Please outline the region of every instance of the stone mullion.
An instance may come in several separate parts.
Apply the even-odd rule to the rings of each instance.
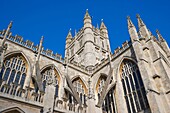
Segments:
[[[107,102],[107,106],[106,106],[108,111],[110,111],[109,107],[109,103],[108,96],[107,94],[106,97],[105,97]]]
[[[126,89],[123,89],[127,91],[125,92],[128,93],[124,96],[127,96],[128,101],[127,105],[129,102],[130,111],[133,112],[130,100],[129,93],[127,86],[127,84],[125,78],[126,75],[124,75],[124,78],[123,78]],[[124,74],[126,74],[125,72]]]
[[[117,113],[117,110],[115,97],[113,89],[112,90],[112,95],[114,104],[113,108],[114,107],[116,113]],[[113,111],[114,111],[114,110],[113,109]]]
[[[22,77],[24,73],[21,72],[19,82],[18,80],[18,84],[20,84]]]
[[[7,84],[9,80],[12,72],[12,69],[10,67],[10,72],[8,76],[7,82],[6,82]]]
[[[16,68],[18,61],[18,57],[16,57],[16,62],[12,62],[14,63],[14,68],[12,68],[16,70]]]
[[[139,99],[137,92],[137,90],[135,86],[135,84],[136,84],[134,80],[133,71],[131,69],[131,74],[133,83],[134,85],[135,91],[137,98],[138,104],[140,108],[141,109],[142,109]],[[136,104],[135,103],[135,105],[136,105]]]
[[[10,68],[5,66],[4,72],[3,72],[2,77],[3,79],[6,72],[7,68]]]
[[[19,57],[16,57],[16,62],[14,67],[13,70],[15,70],[15,75],[13,81],[14,82],[16,78],[16,76],[18,72],[16,68],[18,64]]]
[[[14,83],[18,72],[15,68],[14,70],[15,70],[14,80],[13,78],[13,83]]]
[[[139,85],[139,90],[141,94],[144,106],[146,107],[144,108],[147,108],[143,95],[142,91],[140,90],[145,86],[141,86],[140,82],[139,81],[138,76],[140,76],[139,74],[137,77],[137,72],[136,74],[137,68],[135,71],[135,75],[137,79],[137,81]],[[142,80],[142,82],[143,82],[143,81]]]
[[[127,71],[128,75],[127,76],[130,87],[130,91],[131,91],[132,98],[134,105],[136,112],[137,110],[137,108],[136,103],[134,97],[132,86],[129,76],[131,73],[131,69],[129,65],[127,63]],[[132,75],[131,74],[131,76],[132,76]],[[132,82],[133,84],[133,81]]]
[[[135,109],[137,112],[136,102],[135,104],[134,96],[132,88],[131,83],[129,79],[129,75],[130,73],[128,71],[128,76],[127,76],[130,87],[130,92],[131,90],[130,94],[132,95],[132,99],[134,104]],[[130,103],[132,104],[131,101]]]

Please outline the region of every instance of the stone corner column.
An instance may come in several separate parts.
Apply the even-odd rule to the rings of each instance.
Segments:
[[[46,85],[44,97],[44,101],[43,106],[44,104],[43,112],[46,113],[53,113],[54,106],[55,96],[55,91],[56,87],[52,84],[47,84],[49,85]]]

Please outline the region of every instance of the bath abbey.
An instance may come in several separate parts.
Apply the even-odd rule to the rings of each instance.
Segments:
[[[0,113],[170,113],[170,50],[166,41],[157,29],[156,32],[158,36],[154,36],[139,15],[135,16],[137,17],[138,26],[135,26],[128,15],[127,20],[127,29],[129,33],[127,37],[127,41],[123,42],[121,46],[116,48],[114,51],[111,51],[107,26],[106,26],[102,20],[99,27],[92,26],[92,19],[87,9],[83,18],[82,19],[84,24],[80,30],[73,36],[70,30],[66,36],[65,55],[63,58],[60,54],[55,54],[52,50],[44,49],[43,44],[44,37],[42,37],[39,44],[35,44],[29,40],[24,40],[22,36],[12,34],[12,21],[4,30],[0,30]]]

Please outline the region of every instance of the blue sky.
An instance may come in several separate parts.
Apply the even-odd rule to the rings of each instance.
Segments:
[[[38,44],[40,39],[42,35],[45,37],[43,45],[45,49],[50,49],[60,54],[64,55],[65,41],[67,34],[69,29],[72,28],[73,36],[76,28],[77,32],[83,25],[83,19],[86,9],[88,9],[90,14],[92,17],[92,22],[94,26],[101,23],[101,19],[104,19],[104,22],[108,29],[109,35],[112,51],[119,46],[126,40],[130,40],[127,28],[126,16],[130,16],[134,24],[137,26],[136,14],[140,14],[141,17],[147,26],[152,32],[156,36],[155,30],[159,29],[161,33],[170,45],[170,37],[169,39],[170,33],[170,0],[1,0],[1,6],[0,4],[1,9],[0,16],[0,30],[5,29],[11,20],[14,22],[11,30],[14,35],[19,34],[17,35],[23,36],[24,40],[30,40],[37,44]]]

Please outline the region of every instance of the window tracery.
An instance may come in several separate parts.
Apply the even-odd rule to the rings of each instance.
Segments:
[[[116,113],[115,99],[114,88],[111,88],[110,90],[105,97],[105,98],[102,105],[102,110],[107,113]],[[97,87],[98,101],[100,100],[101,95],[103,88],[105,84],[105,78],[104,77],[100,77],[99,82]]]
[[[85,89],[83,85],[81,80],[79,79],[74,81],[73,80],[73,85],[75,89],[79,95],[80,101],[81,99],[82,104],[86,104],[86,98]]]
[[[54,80],[56,81],[54,81],[56,86],[55,95],[58,96],[58,95],[59,81],[57,77],[57,74],[54,69],[51,68],[47,69],[46,70],[42,72],[42,80],[43,88],[44,92],[49,79],[52,78],[53,78],[54,75]]]
[[[136,64],[130,61],[124,61],[122,65],[121,74],[122,79],[122,83],[124,94],[125,99],[127,106],[128,112],[131,113],[139,112],[149,108],[149,105],[147,99],[145,90],[141,76],[138,68]]]
[[[26,67],[26,63],[22,56],[20,55],[16,55],[18,56],[14,56],[9,58],[5,60],[3,66],[2,70],[0,74],[0,79],[5,80],[7,84],[13,83],[18,84],[19,84],[23,87],[25,81],[27,69]]]

